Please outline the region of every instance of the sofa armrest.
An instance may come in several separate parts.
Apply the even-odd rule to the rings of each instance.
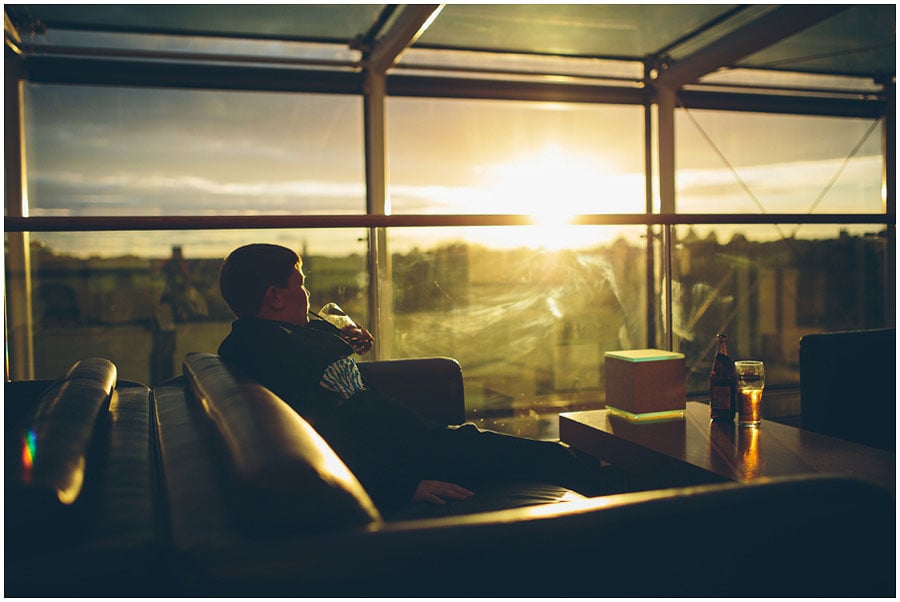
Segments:
[[[461,367],[455,359],[444,357],[432,357],[375,361],[358,363],[360,371],[367,383],[421,414],[444,424],[462,424],[465,420],[465,406],[463,380]]]
[[[24,528],[43,528],[53,523],[60,513],[67,514],[82,492],[89,450],[100,411],[110,401],[117,379],[116,366],[104,358],[87,358],[74,363],[65,373],[43,392],[33,412],[22,421],[16,437],[19,446],[18,463],[15,485],[14,504],[21,513],[20,518]],[[34,520],[35,524],[29,526],[29,520]]]

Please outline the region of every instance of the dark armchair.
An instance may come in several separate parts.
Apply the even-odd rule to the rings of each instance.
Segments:
[[[803,428],[828,435],[887,450],[895,451],[896,387],[896,329],[839,332],[807,335],[800,340],[801,418]]]

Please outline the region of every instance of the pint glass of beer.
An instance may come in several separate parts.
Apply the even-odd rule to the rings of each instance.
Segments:
[[[739,425],[745,427],[759,427],[761,419],[761,404],[765,380],[765,371],[763,362],[754,360],[743,360],[735,362],[735,370],[739,417]]]

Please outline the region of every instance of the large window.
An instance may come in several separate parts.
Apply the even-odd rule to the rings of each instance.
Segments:
[[[333,300],[377,333],[380,359],[442,355],[459,359],[465,376],[468,417],[487,427],[538,437],[553,436],[558,411],[603,406],[605,351],[669,345],[687,356],[689,394],[703,400],[715,333],[727,332],[733,356],[766,360],[772,390],[798,385],[797,344],[808,333],[891,325],[895,302],[888,278],[893,233],[882,224],[841,224],[840,213],[883,214],[881,123],[875,120],[676,110],[676,208],[679,213],[713,214],[820,213],[835,215],[834,224],[565,225],[572,214],[641,214],[647,210],[644,106],[392,97],[386,103],[387,216],[468,216],[463,226],[357,225],[349,227],[165,230],[6,233],[7,354],[12,377],[52,378],[73,361],[89,355],[108,357],[119,367],[120,377],[153,385],[179,372],[181,359],[188,351],[215,351],[233,319],[217,289],[218,266],[229,251],[247,242],[275,242],[302,254],[315,309]],[[205,91],[27,84],[23,96],[27,211],[30,216],[113,216],[135,221],[146,216],[366,216],[364,103],[359,95]],[[529,214],[534,226],[478,225],[485,214]],[[799,414],[797,396],[767,404],[768,416]]]
[[[688,357],[690,390],[703,390],[715,348],[715,334],[728,333],[730,352],[736,357],[764,359],[769,383],[772,387],[797,386],[799,338],[810,333],[884,327],[894,309],[885,294],[889,234],[880,225],[780,224],[750,226],[748,225],[682,226],[675,229],[673,250],[672,315],[674,346]],[[884,212],[882,138],[883,120],[812,117],[682,109],[676,112],[677,209],[682,213],[766,214],[770,213],[827,214]],[[769,410],[799,414],[799,400],[794,400],[793,407]]]
[[[488,426],[534,436],[555,427],[554,415],[561,408],[601,407],[604,401],[604,351],[646,346],[646,317],[642,312],[647,296],[645,227],[578,227],[561,225],[570,215],[596,213],[643,213],[646,207],[643,157],[643,109],[638,106],[599,106],[557,103],[390,98],[388,113],[391,210],[396,213],[461,214],[508,213],[529,214],[537,221],[534,227],[427,229],[392,229],[388,238],[392,259],[393,306],[390,351],[394,356],[452,355],[464,368],[468,416]],[[533,416],[532,420],[508,421],[509,416]]]

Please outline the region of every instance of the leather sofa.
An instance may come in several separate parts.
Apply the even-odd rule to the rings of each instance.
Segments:
[[[81,360],[55,381],[7,382],[5,389],[5,594],[11,596],[744,596],[895,596],[895,501],[889,492],[840,476],[811,476],[638,492],[587,499],[535,483],[488,492],[485,504],[463,514],[383,520],[360,483],[313,428],[268,390],[208,354],[188,354],[182,375],[153,388],[119,379],[114,364],[98,357]],[[457,363],[445,357],[361,363],[365,378],[405,402],[427,404],[418,408],[452,423],[463,420],[462,374]]]

